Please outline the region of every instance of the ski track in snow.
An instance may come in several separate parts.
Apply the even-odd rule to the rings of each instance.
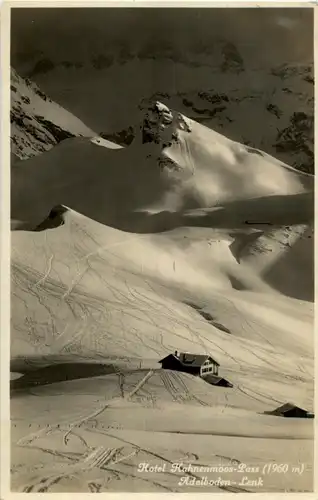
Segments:
[[[289,473],[283,476],[265,476],[263,488],[243,487],[239,482],[239,474],[231,475],[232,485],[192,489],[186,491],[310,491],[312,483],[312,421],[280,418],[263,414],[289,401],[312,411],[313,402],[313,306],[305,299],[293,297],[289,277],[302,271],[289,267],[287,258],[301,240],[303,256],[310,258],[309,239],[304,239],[311,222],[308,217],[310,178],[267,156],[258,155],[251,164],[248,152],[243,166],[237,164],[237,144],[192,121],[190,131],[178,130],[180,140],[162,153],[181,168],[177,172],[156,174],[157,163],[147,163],[150,185],[137,192],[131,189],[133,179],[126,164],[130,150],[140,182],[148,172],[142,164],[142,148],[111,148],[107,141],[96,144],[99,137],[69,141],[36,158],[24,161],[15,184],[28,187],[13,197],[14,212],[32,211],[31,197],[47,215],[70,190],[73,172],[68,159],[76,157],[78,177],[72,200],[66,200],[62,225],[40,231],[12,231],[12,307],[11,370],[26,374],[12,382],[12,488],[19,492],[106,491],[156,491],[185,492],[178,482],[180,474],[170,472],[142,474],[136,471],[140,462],[173,464],[183,458],[207,465],[221,460],[241,462],[255,467],[266,462],[289,463]],[[160,369],[159,360],[174,350],[210,354],[220,361],[220,375],[233,382],[233,388],[215,387],[192,375]],[[169,200],[167,190],[172,179],[181,188],[176,191],[178,212],[168,212],[164,231],[153,230],[129,231],[123,229],[117,213],[151,213],[148,193],[160,195],[153,203]],[[262,229],[255,238],[238,219],[237,213],[254,214],[279,218],[277,229]],[[43,182],[36,172],[47,163],[63,172],[63,186],[38,185],[36,190],[25,178],[34,174],[34,184]],[[284,295],[261,271],[279,266],[287,291]],[[277,243],[288,219],[292,244],[288,249]],[[304,473],[298,477],[292,473],[292,464],[305,463]],[[290,212],[289,195],[299,200],[298,213]],[[271,240],[270,251],[258,252],[258,246]],[[114,165],[119,172],[116,183],[110,186]],[[72,376],[76,363],[82,363],[82,373]],[[278,196],[269,215],[269,197]],[[183,473],[198,480],[207,474]],[[304,288],[311,287],[310,278],[305,275]],[[109,224],[103,219],[105,212],[113,217]],[[233,279],[242,284],[240,289],[233,286]],[[58,150],[60,164],[56,167],[55,159]],[[272,182],[266,184],[264,170]],[[242,189],[237,194],[237,181]]]

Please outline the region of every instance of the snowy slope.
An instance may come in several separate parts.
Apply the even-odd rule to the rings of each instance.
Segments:
[[[12,169],[12,217],[18,230],[12,231],[12,300],[11,371],[27,374],[12,383],[12,478],[14,491],[44,492],[81,491],[132,491],[190,491],[312,491],[313,424],[311,420],[290,421],[263,414],[288,401],[312,411],[313,407],[313,276],[309,269],[303,273],[299,295],[295,292],[299,272],[295,259],[312,260],[313,177],[296,170],[270,156],[233,141],[156,102],[135,130],[135,141],[127,148],[112,150],[86,138],[72,138]],[[230,475],[234,485],[187,488],[179,484],[181,474],[141,474],[136,471],[139,462],[163,463],[184,462],[201,465],[240,462],[261,468],[265,462],[285,463],[287,451],[290,470],[284,475],[263,476],[263,486],[241,485],[239,471]],[[159,360],[173,350],[210,353],[220,362],[220,374],[233,382],[233,389],[213,387],[194,377],[160,370]],[[302,476],[294,474],[291,465],[306,464]],[[291,249],[283,244],[287,230]]]
[[[90,491],[90,483],[102,484],[100,491],[129,490],[132,484],[125,481],[127,471],[135,475],[139,461],[158,463],[157,454],[166,462],[187,460],[194,464],[229,464],[235,459],[253,466],[263,465],[265,461],[282,462],[287,448],[290,464],[305,463],[306,469],[300,480],[292,473],[267,477],[260,491],[311,490],[312,478],[310,467],[312,460],[312,421],[284,422],[278,417],[267,417],[261,414],[289,400],[311,411],[313,403],[313,358],[312,331],[313,309],[310,304],[286,298],[262,285],[256,288],[252,269],[241,269],[246,279],[249,272],[252,285],[249,291],[235,290],[226,274],[233,260],[222,236],[210,234],[200,245],[192,232],[181,235],[179,243],[174,241],[178,234],[160,235],[156,237],[127,234],[103,226],[70,211],[65,214],[64,226],[36,233],[16,231],[13,235],[12,370],[24,373],[48,365],[53,368],[47,373],[35,372],[36,387],[26,380],[26,388],[12,399],[13,489],[20,491],[27,486],[34,491],[68,491],[72,488]],[[235,385],[233,389],[214,388],[187,375],[162,374],[156,372],[158,360],[175,349],[212,353],[221,364],[221,373]],[[68,478],[68,456],[77,452],[83,461],[88,455],[87,446],[106,457],[108,448],[129,456],[127,464],[112,465],[117,459],[109,459],[110,481],[103,484],[104,471],[97,464],[84,464],[80,474]],[[140,491],[185,491],[178,484],[176,475],[137,475],[134,485]],[[100,363],[114,366],[123,373],[123,389],[117,375],[104,375]],[[124,400],[142,380],[149,368],[155,370],[148,382],[129,400]],[[81,381],[59,383],[60,379],[85,376]],[[27,470],[23,463],[37,467],[32,476]],[[119,483],[114,483],[112,469],[119,473]],[[68,430],[73,431],[64,444],[63,438]],[[277,446],[277,439],[284,439],[284,447]],[[83,448],[74,433],[86,442]],[[87,363],[86,371],[75,363]],[[21,422],[21,404],[26,409]],[[218,491],[214,486],[204,491]],[[185,236],[189,246],[184,248]]]
[[[105,224],[129,231],[140,232],[155,232],[181,225],[218,226],[230,225],[246,227],[247,220],[250,227],[259,227],[258,222],[282,225],[307,223],[312,216],[313,177],[292,168],[261,152],[252,150],[190,120],[191,132],[184,128],[182,115],[175,113],[173,122],[164,126],[162,141],[142,143],[142,132],[138,126],[139,136],[130,147],[114,151],[104,147],[96,147],[95,143],[83,138],[68,139],[43,156],[36,157],[24,163],[24,169],[12,169],[12,218],[23,222],[34,221],[41,222],[55,205],[63,204]],[[71,189],[76,172],[76,190]],[[199,209],[213,209],[202,214]],[[282,204],[280,198],[284,195],[288,195]]]
[[[71,113],[54,102],[38,88],[39,87],[28,79],[21,78],[14,69],[11,69],[11,152],[19,158],[23,159],[31,157],[49,149],[64,139],[76,136],[81,136],[90,137],[95,135],[93,131],[87,127],[77,118]]]

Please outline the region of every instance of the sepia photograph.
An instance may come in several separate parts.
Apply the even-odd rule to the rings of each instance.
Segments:
[[[312,493],[314,489],[314,60],[314,8],[308,4],[301,7],[259,6],[155,7],[145,5],[102,7],[46,7],[38,1],[38,6],[10,8],[10,200],[10,488],[14,493],[285,493]]]

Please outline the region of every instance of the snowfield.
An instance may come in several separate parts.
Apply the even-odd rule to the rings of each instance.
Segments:
[[[143,120],[130,147],[117,149],[89,137],[69,138],[45,152],[12,166],[12,293],[11,372],[23,374],[11,382],[12,490],[23,492],[103,492],[109,491],[162,492],[309,492],[313,490],[313,420],[277,417],[263,414],[289,402],[313,412],[313,217],[314,179],[267,154],[233,141],[171,109],[170,120],[164,107],[158,109],[157,120]],[[212,355],[220,364],[220,375],[231,381],[233,388],[215,387],[192,375],[160,369],[159,360],[174,350]],[[284,473],[266,474],[265,464],[285,464]],[[147,137],[158,137],[158,142],[144,141],[146,129]]]

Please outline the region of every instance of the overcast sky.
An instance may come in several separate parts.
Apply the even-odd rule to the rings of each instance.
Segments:
[[[169,42],[178,50],[191,51],[198,43],[207,47],[218,38],[228,39],[246,48],[254,59],[257,54],[262,62],[273,64],[282,62],[313,61],[313,8],[294,9],[263,8],[233,9],[217,8],[204,9],[190,8],[184,9],[114,8],[34,9],[23,9],[13,8],[11,32],[12,62],[19,65],[33,54],[42,52],[42,56],[53,58],[58,54],[66,54],[69,59],[78,57],[81,53],[99,51],[104,48],[108,50],[115,40],[132,48],[151,43]]]
[[[230,94],[238,89],[243,96],[254,92],[272,94],[275,90],[275,82],[271,80],[272,69],[283,64],[313,63],[313,8],[294,9],[260,8],[211,8],[207,9],[187,8],[170,9],[128,8],[19,9],[13,8],[12,13],[12,64],[21,76],[31,78],[50,97],[80,118],[94,130],[120,130],[138,119],[137,111],[140,101],[159,91],[173,95],[186,92],[208,91],[212,88]],[[240,74],[223,68],[224,61],[231,61],[243,68]]]

